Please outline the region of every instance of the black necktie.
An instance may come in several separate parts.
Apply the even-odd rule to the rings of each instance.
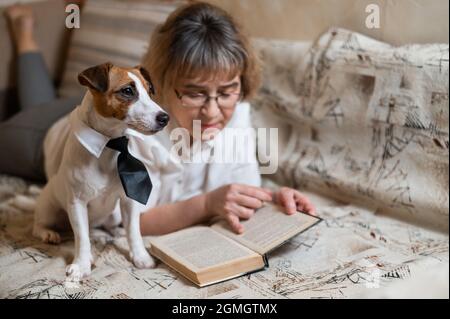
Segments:
[[[152,183],[149,175],[143,163],[131,155],[128,151],[128,138],[125,136],[112,139],[106,144],[107,147],[120,152],[117,162],[118,171],[122,185],[127,196],[145,205],[147,202],[152,189]]]

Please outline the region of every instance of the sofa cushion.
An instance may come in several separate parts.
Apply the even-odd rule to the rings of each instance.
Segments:
[[[59,92],[61,96],[71,96],[84,94],[85,88],[79,85],[77,78],[78,73],[89,67],[109,61],[115,64],[123,66],[133,66],[138,65],[147,49],[150,37],[154,27],[165,21],[166,17],[182,2],[178,1],[153,2],[96,0],[86,2],[81,16],[79,29],[75,29],[73,33],[66,67]]]
[[[304,58],[311,46],[312,42],[292,41],[275,39],[253,38],[252,44],[264,62],[263,86],[257,99],[252,105],[252,122],[254,127],[259,128],[276,128],[278,132],[277,136],[272,136],[268,131],[269,140],[258,139],[258,148],[262,147],[269,150],[271,145],[277,145],[277,154],[281,162],[285,162],[284,155],[289,156],[290,152],[287,150],[290,134],[293,132],[291,126],[286,124],[285,118],[288,113],[288,108],[289,104],[284,100],[280,99],[279,95],[289,100],[291,85],[290,86],[291,76],[295,74],[292,70],[296,68]]]
[[[311,189],[336,198],[368,204],[386,212],[432,226],[448,229],[449,182],[448,91],[448,44],[422,45],[412,45],[396,48],[356,33],[341,29],[331,29],[319,38],[305,55],[289,59],[287,51],[296,51],[295,43],[281,51],[268,42],[265,47],[263,57],[268,64],[265,68],[263,86],[254,104],[256,110],[269,108],[291,126],[290,140],[281,157],[280,169],[276,175],[277,180],[295,187]]]

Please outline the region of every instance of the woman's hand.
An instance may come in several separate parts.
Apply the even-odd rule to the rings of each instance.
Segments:
[[[275,194],[274,198],[276,203],[284,207],[287,214],[290,215],[294,214],[298,210],[307,213],[311,215],[316,216],[316,211],[314,206],[307,197],[298,191],[287,187],[283,187]]]
[[[241,219],[248,219],[252,217],[256,209],[262,207],[264,201],[272,201],[273,198],[270,190],[252,186],[239,184],[231,184],[219,188],[206,194],[205,205],[205,209],[207,213],[213,216],[218,216],[226,220],[234,232],[241,233],[245,230],[239,221]]]

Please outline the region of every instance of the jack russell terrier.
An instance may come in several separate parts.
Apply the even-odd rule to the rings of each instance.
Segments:
[[[63,144],[64,150],[58,171],[51,177],[37,200],[33,231],[33,235],[48,243],[58,244],[61,240],[57,230],[67,223],[67,217],[74,234],[75,246],[74,261],[65,269],[69,280],[78,281],[90,274],[92,258],[88,228],[108,224],[112,220],[120,220],[120,216],[114,216],[114,208],[118,205],[130,248],[130,258],[137,268],[154,268],[154,261],[145,248],[140,231],[138,210],[132,208],[139,202],[144,205],[149,197],[152,185],[146,167],[128,152],[128,139],[125,135],[151,135],[163,129],[169,121],[169,116],[149,97],[155,92],[148,73],[143,67],[123,68],[106,63],[88,69],[80,73],[78,77],[79,83],[88,89],[83,101],[70,115],[71,126],[67,139]],[[104,146],[96,148],[84,141],[89,138],[95,140],[94,144]]]

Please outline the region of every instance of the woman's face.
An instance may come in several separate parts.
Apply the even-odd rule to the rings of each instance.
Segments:
[[[209,80],[202,80],[198,78],[189,79],[183,78],[178,80],[173,90],[169,93],[167,103],[171,117],[175,119],[180,127],[187,129],[192,137],[194,129],[193,121],[197,120],[201,121],[201,126],[202,140],[208,140],[213,138],[217,132],[224,128],[230,120],[234,112],[237,103],[240,97],[241,87],[240,74],[232,78],[217,78]],[[189,102],[202,100],[207,96],[213,97],[207,100],[202,106],[193,106]],[[226,101],[224,108],[217,104],[218,100],[220,105],[222,101]],[[217,99],[213,98],[218,96],[222,96]],[[229,104],[230,100],[234,103]]]

